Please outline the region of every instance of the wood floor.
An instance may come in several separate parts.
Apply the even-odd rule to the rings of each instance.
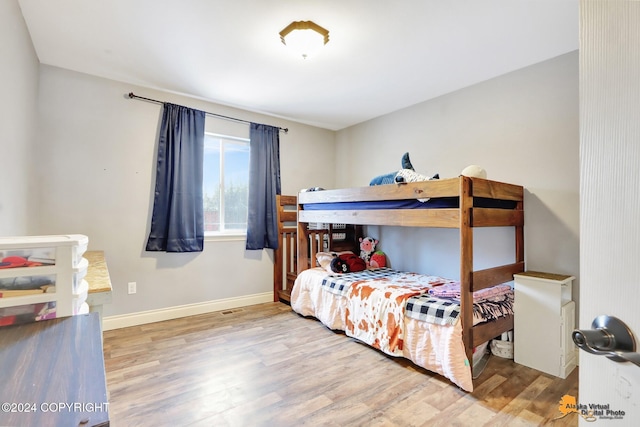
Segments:
[[[441,376],[416,367],[408,361],[388,357],[339,333],[332,332],[316,320],[299,317],[284,303],[268,303],[255,306],[104,332],[104,350],[112,426],[421,426],[578,425],[578,415],[574,413],[557,420],[559,401],[566,394],[577,397],[578,389],[577,368],[565,381],[495,356],[491,356],[472,393],[466,393]]]

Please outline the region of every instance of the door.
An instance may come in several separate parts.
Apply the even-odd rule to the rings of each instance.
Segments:
[[[580,5],[580,201],[580,300],[579,329],[589,329],[595,316],[606,314],[617,317],[627,324],[638,340],[640,329],[640,2],[581,0]],[[580,350],[579,359],[579,404],[595,411],[596,425],[640,425],[640,367],[627,363],[617,363],[602,356],[595,356]],[[579,425],[595,425],[581,416]]]

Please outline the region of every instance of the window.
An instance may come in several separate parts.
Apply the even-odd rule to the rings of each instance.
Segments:
[[[249,154],[250,150],[249,139],[239,138],[209,133],[205,133],[204,150],[203,193],[204,205],[204,223],[205,235],[237,234],[246,234],[248,205],[249,171]]]

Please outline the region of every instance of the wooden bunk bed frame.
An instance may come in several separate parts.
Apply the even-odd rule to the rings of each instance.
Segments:
[[[274,302],[280,301],[290,304],[290,297],[292,288],[298,273],[297,234],[297,196],[283,195],[277,195],[276,199],[279,242],[279,248],[274,251]],[[325,243],[331,250],[340,251],[348,250],[359,251],[359,243],[358,238],[362,237],[362,226],[348,226],[344,228],[336,229],[334,223],[326,223],[321,227],[311,229],[307,228],[308,247],[309,255],[306,262],[307,268],[311,267],[310,260],[315,260],[317,252],[322,251]],[[334,239],[334,232],[339,232],[345,235],[343,239]]]
[[[461,318],[463,331],[463,341],[468,361],[472,360],[473,350],[476,346],[498,336],[503,332],[513,329],[513,316],[508,316],[473,326],[473,292],[513,280],[513,274],[524,272],[524,237],[523,186],[476,178],[461,176],[456,178],[409,183],[299,193],[297,219],[297,274],[309,268],[319,248],[312,242],[317,242],[319,230],[309,230],[308,223],[339,223],[361,225],[383,225],[417,227],[430,227],[460,229],[460,245]],[[473,227],[500,227],[515,226],[515,263],[477,271],[473,271]],[[316,203],[418,199],[457,197],[459,202],[458,208],[416,209],[336,210],[304,210],[305,204]],[[494,208],[474,207],[474,200],[477,198],[516,202],[514,208]]]

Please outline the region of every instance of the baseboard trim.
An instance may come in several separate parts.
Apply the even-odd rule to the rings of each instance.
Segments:
[[[103,330],[110,330],[174,319],[178,318],[247,306],[269,302],[273,302],[273,292],[265,292],[267,293],[256,294],[239,297],[216,300],[199,303],[177,306],[122,315],[109,316],[103,318]]]

